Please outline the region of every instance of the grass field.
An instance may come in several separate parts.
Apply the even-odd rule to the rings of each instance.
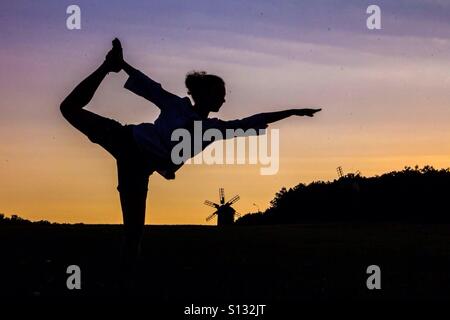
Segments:
[[[180,301],[188,303],[202,301],[252,301],[256,302],[343,299],[370,300],[389,299],[450,299],[450,225],[415,225],[379,224],[374,225],[322,225],[238,226],[221,229],[204,226],[147,226],[142,259],[138,273],[139,279],[135,294],[157,301],[165,302]],[[0,226],[1,256],[0,295],[14,297],[53,296],[111,296],[119,294],[116,287],[121,231],[121,226],[57,225],[46,226],[30,225],[26,226]],[[73,264],[81,266],[82,290],[67,290],[66,285],[66,267]],[[366,267],[373,264],[381,266],[381,290],[368,290],[366,286]]]

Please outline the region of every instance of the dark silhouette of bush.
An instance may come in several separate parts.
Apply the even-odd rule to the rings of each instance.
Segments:
[[[32,224],[41,225],[51,225],[51,223],[50,222],[46,220],[42,220],[34,222],[31,221],[23,218],[15,214],[11,215],[11,217],[10,218],[6,217],[3,213],[1,214],[0,215],[0,225],[28,225]]]
[[[271,206],[261,214],[252,213],[245,215],[236,221],[237,224],[275,224],[308,223],[365,222],[400,222],[423,223],[450,223],[450,216],[447,212],[448,196],[450,189],[450,169],[435,169],[431,166],[417,167],[406,167],[401,171],[395,171],[373,177],[364,177],[359,174],[350,174],[331,182],[316,181],[308,185],[300,184],[290,189],[282,188],[271,202]]]

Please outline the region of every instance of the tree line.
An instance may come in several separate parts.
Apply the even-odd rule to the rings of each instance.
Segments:
[[[349,174],[333,181],[317,181],[306,185],[301,183],[294,187],[288,189],[284,187],[278,192],[270,203],[270,207],[263,212],[246,214],[237,220],[236,224],[275,224],[308,223],[370,222],[400,222],[423,223],[450,223],[450,215],[448,211],[450,187],[450,169],[436,169],[431,166],[417,167],[406,167],[400,171],[394,171],[372,177],[364,177],[359,174]]]

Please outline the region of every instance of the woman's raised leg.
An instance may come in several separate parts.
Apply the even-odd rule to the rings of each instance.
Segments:
[[[93,142],[101,145],[112,154],[115,155],[114,139],[112,137],[114,132],[118,131],[122,125],[117,121],[103,117],[87,110],[83,109],[91,100],[100,84],[109,72],[118,70],[115,55],[117,55],[113,49],[108,54],[106,59],[101,66],[79,84],[75,88],[64,100],[59,107],[66,120],[83,133]]]

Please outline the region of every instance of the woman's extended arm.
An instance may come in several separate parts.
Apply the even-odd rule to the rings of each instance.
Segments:
[[[180,99],[179,97],[169,92],[162,88],[161,84],[157,82],[150,78],[140,71],[136,69],[129,64],[123,59],[122,65],[122,69],[130,76],[124,86],[125,88],[138,95],[152,102],[162,110],[171,105],[174,99]]]
[[[262,129],[266,128],[268,124],[281,120],[294,115],[299,116],[306,116],[313,117],[315,113],[321,111],[321,109],[290,109],[286,110],[273,112],[261,113],[250,116],[239,120],[226,121],[226,127],[234,129],[239,128],[246,130],[247,129]]]
[[[130,76],[131,76],[138,71],[138,70],[133,67],[124,60],[123,59],[122,65],[122,69]]]
[[[256,115],[254,115],[259,117],[263,122],[267,124],[275,122],[286,118],[294,115],[299,116],[306,116],[313,117],[315,113],[316,113],[322,110],[320,109],[290,109],[286,110],[274,112],[261,113]]]
[[[221,130],[225,135],[228,129],[237,130],[242,130],[247,132],[242,132],[237,135],[247,135],[250,133],[246,130],[252,129],[257,130],[255,134],[259,134],[259,130],[266,129],[269,123],[275,122],[294,115],[301,116],[306,116],[313,117],[315,113],[321,111],[321,109],[290,109],[286,110],[274,112],[261,113],[250,116],[245,118],[234,120],[230,120],[226,121],[215,118],[210,118],[204,121],[204,127],[209,128],[215,128]]]

